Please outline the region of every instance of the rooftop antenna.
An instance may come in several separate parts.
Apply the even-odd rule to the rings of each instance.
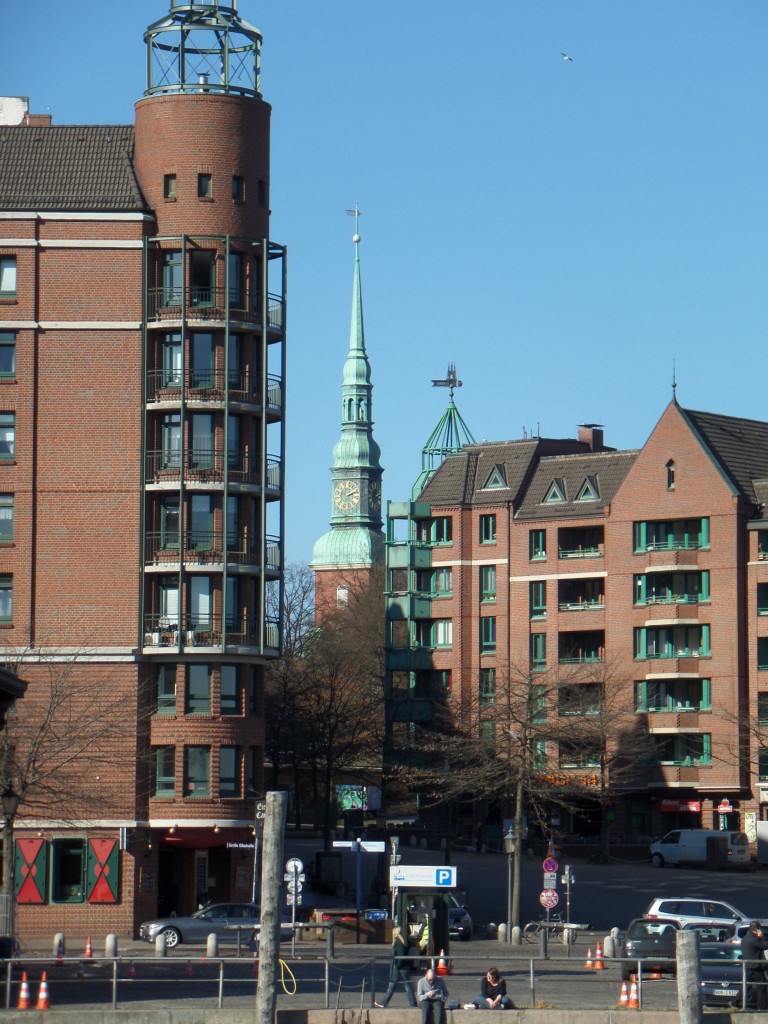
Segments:
[[[463,386],[463,382],[457,378],[455,364],[451,363],[448,366],[447,378],[443,379],[432,379],[432,385],[436,387],[445,387],[449,388],[449,397],[452,402],[455,389]]]

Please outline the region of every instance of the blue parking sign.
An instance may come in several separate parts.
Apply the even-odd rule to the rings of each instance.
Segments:
[[[435,883],[436,887],[453,887],[455,884],[455,868],[449,867],[444,867],[442,868],[437,868],[435,872]]]

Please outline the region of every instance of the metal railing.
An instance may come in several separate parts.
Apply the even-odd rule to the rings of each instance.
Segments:
[[[223,483],[226,474],[230,482],[257,485],[261,483],[260,472],[261,460],[259,455],[248,450],[226,453],[223,447],[217,447],[196,445],[185,451],[179,449],[149,450],[146,454],[146,479],[149,484],[180,481],[183,467],[185,479],[190,482]],[[267,491],[279,492],[282,480],[282,465],[280,457],[268,456],[265,482]]]
[[[168,369],[153,369],[147,371],[146,402],[180,403],[183,384],[185,397],[188,402],[222,402],[227,394],[231,401],[258,403],[261,396],[262,382],[248,371],[231,371],[227,373],[222,369],[189,369],[185,371]],[[279,375],[267,374],[267,406],[272,411],[283,411],[283,381]]]
[[[177,566],[180,560],[187,564],[207,564],[224,562],[225,540],[223,531],[189,531],[185,533],[183,548],[179,550],[179,533],[165,530],[145,533],[145,565]],[[244,533],[238,537],[226,536],[226,561],[231,564],[259,566],[260,545],[250,540],[248,534]],[[266,559],[264,568],[268,571],[279,571],[282,563],[281,548],[279,538],[270,536],[266,539],[265,551]]]
[[[262,319],[262,298],[243,289],[230,289],[227,304],[227,294],[225,288],[189,287],[185,290],[179,287],[168,286],[147,289],[147,322],[180,320],[183,312],[186,320],[224,320],[228,311],[230,319],[259,323]],[[270,293],[267,298],[267,327],[278,331],[282,330],[284,322],[284,300],[280,295]]]
[[[261,646],[259,624],[256,618],[251,616],[235,617],[224,623],[221,615],[202,616],[190,614],[175,617],[159,614],[147,614],[144,619],[144,648],[177,648],[180,644],[185,647],[220,647],[224,645],[255,647]],[[264,647],[279,649],[279,624],[269,618],[264,623],[263,633]]]

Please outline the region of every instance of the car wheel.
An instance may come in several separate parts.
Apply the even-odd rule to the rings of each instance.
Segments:
[[[664,859],[662,855],[656,852],[651,858],[653,867],[660,868],[664,866]]]
[[[175,948],[181,941],[181,936],[179,931],[176,928],[170,927],[162,930],[161,934],[165,936],[167,948]]]

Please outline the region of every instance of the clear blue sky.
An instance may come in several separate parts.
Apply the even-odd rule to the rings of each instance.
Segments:
[[[477,439],[513,439],[538,428],[547,436],[572,436],[579,421],[604,423],[607,443],[624,448],[641,447],[671,396],[672,364],[676,362],[679,400],[691,408],[768,420],[766,384],[768,97],[768,4],[763,0],[409,0],[280,0],[239,0],[240,14],[263,30],[263,95],[272,105],[272,237],[289,249],[289,384],[287,560],[308,562],[315,539],[329,528],[331,449],[339,434],[341,370],[349,338],[354,224],[344,211],[359,201],[366,340],[373,368],[375,435],[382,449],[385,499],[405,499],[420,468],[420,451],[447,403],[447,392],[430,387],[453,360],[464,383],[456,402]],[[144,28],[168,11],[167,0],[16,4],[5,1],[0,46],[0,95],[29,95],[33,112],[51,111],[55,123],[130,123],[145,82]]]

